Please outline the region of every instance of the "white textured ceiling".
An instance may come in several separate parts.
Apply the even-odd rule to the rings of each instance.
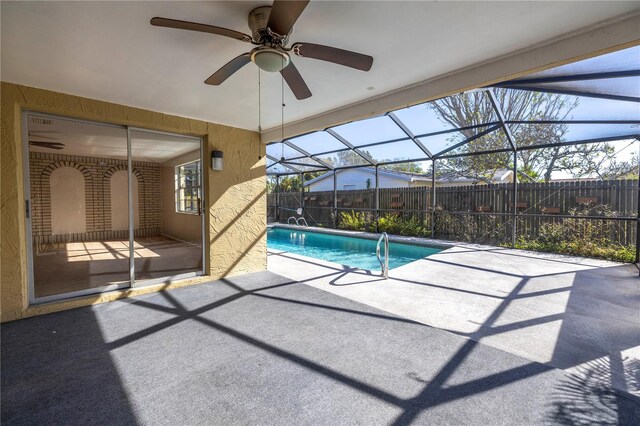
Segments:
[[[60,143],[64,145],[63,149],[57,150],[35,145],[30,145],[29,150],[33,152],[39,152],[104,158],[127,159],[127,131],[123,127],[56,118],[37,114],[29,114],[27,125],[28,127],[29,141]],[[141,161],[161,163],[171,160],[200,149],[200,140],[168,134],[143,131],[133,129],[131,133],[131,148],[133,161]]]
[[[247,14],[252,8],[269,3],[260,1],[232,2],[1,2],[1,79],[6,81],[255,130],[258,124],[258,72],[254,64],[249,64],[219,87],[203,85],[203,81],[227,61],[251,48],[248,44],[219,36],[150,26],[149,20],[155,16],[201,22],[247,32]],[[330,45],[373,55],[374,63],[371,71],[367,73],[316,60],[294,57],[294,61],[313,93],[311,98],[298,102],[285,85],[285,122],[296,121],[525,48],[544,41],[638,9],[639,2],[346,2],[312,1],[296,24],[291,39]],[[266,129],[280,125],[281,80],[278,74],[262,73],[262,128]]]

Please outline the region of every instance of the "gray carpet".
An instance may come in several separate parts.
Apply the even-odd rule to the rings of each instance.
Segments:
[[[640,417],[640,400],[580,378],[449,333],[412,322],[311,287],[265,272],[4,324],[2,328],[2,424],[407,424],[634,424]]]

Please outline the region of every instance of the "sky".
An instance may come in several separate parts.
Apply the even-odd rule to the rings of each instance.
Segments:
[[[586,97],[567,96],[571,102],[577,99],[578,105],[567,115],[567,120],[634,120],[639,124],[568,124],[566,133],[562,138],[563,142],[640,133],[640,102],[635,102]],[[408,137],[388,116],[381,116],[332,127],[334,132],[356,147],[371,143]],[[546,71],[540,74],[553,75],[562,74],[563,68],[572,73],[596,72],[600,70],[614,71],[619,67],[640,69],[640,46]],[[454,127],[441,119],[430,103],[426,103],[402,109],[393,112],[415,136],[451,129]],[[410,139],[398,142],[363,148],[377,161],[424,158],[425,154]],[[311,155],[346,147],[327,132],[316,132],[288,140]],[[612,93],[629,93],[634,96],[640,96],[639,77],[575,82],[569,84],[582,84],[582,89],[590,87]],[[460,132],[442,134],[418,138],[431,153],[438,153],[464,139]],[[295,150],[282,144],[269,145],[266,152],[276,158],[288,158],[302,155]],[[626,161],[633,155],[638,155],[638,144],[616,143],[617,159]],[[554,173],[554,178],[563,178],[570,177],[570,173]],[[505,148],[509,146],[505,136],[501,134],[500,139]],[[321,158],[332,157],[335,162],[336,154],[322,154]],[[430,166],[431,161],[423,163],[423,169],[427,170]],[[494,115],[486,121],[498,121]],[[478,129],[478,131],[486,130],[486,126]],[[465,94],[455,96],[470,96]]]

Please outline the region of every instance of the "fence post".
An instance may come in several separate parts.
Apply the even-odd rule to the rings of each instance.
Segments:
[[[275,218],[278,223],[280,222],[280,210],[279,206],[280,196],[280,177],[278,174],[276,177],[276,201],[275,199],[276,205],[276,211]]]
[[[638,177],[637,198],[636,231],[636,251],[635,262],[637,265],[640,261],[640,165],[639,163],[638,172]],[[638,138],[637,141],[640,141]],[[640,270],[639,273],[640,276]]]
[[[301,198],[300,202],[302,209],[302,216],[304,216],[304,209],[305,205],[304,200],[304,173],[302,173],[300,174],[301,182]]]
[[[513,185],[512,220],[512,248],[516,248],[517,224],[517,204],[518,196],[517,191],[518,187],[517,182],[518,178],[517,171],[517,151],[514,150],[513,155],[514,160],[513,167]]]
[[[337,206],[337,170],[334,169],[333,174],[333,228],[337,228],[337,213],[338,215]]]
[[[432,193],[431,208],[431,238],[435,238],[435,221],[436,199],[436,183],[435,185],[436,180],[435,175],[436,177],[436,160],[434,157],[432,160],[432,178],[431,187]]]
[[[375,229],[376,233],[379,232],[379,181],[378,166],[376,163],[375,168]]]

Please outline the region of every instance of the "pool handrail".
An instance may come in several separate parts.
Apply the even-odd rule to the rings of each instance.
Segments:
[[[376,254],[377,258],[381,265],[381,273],[385,279],[388,279],[389,261],[389,240],[387,232],[382,232],[378,240],[376,248]],[[380,253],[381,244],[384,239],[385,258],[383,263],[381,258]]]
[[[304,222],[304,226],[308,227],[309,226],[305,218],[303,217],[296,218],[295,216],[292,216],[287,219],[287,224],[289,225],[291,224],[291,220],[293,220],[297,226],[301,226],[299,221],[303,221]]]

